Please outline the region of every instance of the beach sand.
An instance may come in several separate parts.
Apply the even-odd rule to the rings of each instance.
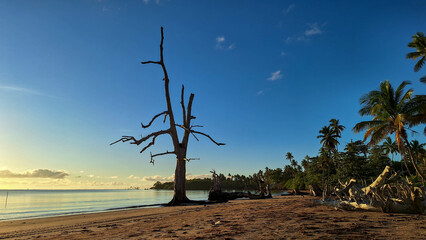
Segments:
[[[235,200],[228,203],[209,205],[148,208],[54,217],[0,222],[0,238],[27,239],[37,238],[42,239],[206,239],[210,238],[219,239],[426,239],[426,217],[421,215],[395,214],[355,211],[349,212],[312,204],[315,198],[308,196],[280,196],[272,199],[258,200]]]

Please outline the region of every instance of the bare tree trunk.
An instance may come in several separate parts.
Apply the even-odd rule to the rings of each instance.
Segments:
[[[186,185],[185,187],[186,180],[186,176],[185,178],[186,172],[186,162],[183,157],[179,157],[181,158],[177,158],[176,169],[175,169],[174,190],[174,195],[173,199],[169,202],[169,205],[175,205],[178,203],[183,203],[191,201],[187,198],[186,193]]]

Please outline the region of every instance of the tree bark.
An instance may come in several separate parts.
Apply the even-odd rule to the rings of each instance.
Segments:
[[[186,179],[186,163],[185,158],[182,156],[177,158],[176,169],[175,169],[174,190],[174,195],[173,199],[169,202],[169,205],[176,205],[180,203],[190,202],[186,195],[186,185],[185,187]]]

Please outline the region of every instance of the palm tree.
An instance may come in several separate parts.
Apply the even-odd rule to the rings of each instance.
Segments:
[[[324,199],[327,194],[328,190],[328,184],[330,172],[330,161],[331,157],[330,157],[332,152],[336,152],[336,148],[339,143],[337,139],[338,135],[335,134],[335,133],[330,126],[325,126],[318,132],[321,134],[316,137],[319,139],[321,139],[320,142],[322,145],[322,151],[327,151],[328,153],[327,155],[323,155],[325,156],[324,160],[327,167],[327,179],[324,190],[323,189],[324,193],[324,196],[323,194]]]
[[[419,163],[426,155],[426,151],[424,147],[426,146],[426,143],[424,143],[420,144],[418,140],[412,140],[410,144],[410,145],[413,155]]]
[[[339,125],[339,120],[336,119],[332,119],[328,122],[330,122],[330,126],[333,132],[339,137],[341,137],[341,133],[345,128],[345,126],[341,125]]]
[[[337,146],[339,143],[337,139],[338,135],[333,131],[332,127],[328,126],[324,126],[319,132],[321,134],[316,137],[319,139],[321,139],[320,142],[323,146],[326,149],[330,152],[335,151]]]
[[[398,148],[396,142],[394,141],[389,137],[387,137],[384,141],[382,145],[383,148],[386,155],[392,154],[392,163],[393,161],[394,154],[398,152]]]
[[[341,137],[341,133],[345,128],[345,126],[339,124],[339,120],[333,118],[329,121],[330,123],[329,127],[330,126],[334,134],[339,138]],[[338,150],[338,146],[336,144],[336,150]]]
[[[413,40],[412,42],[408,43],[408,47],[416,49],[416,50],[417,51],[408,53],[406,56],[407,59],[411,59],[415,60],[418,58],[420,58],[417,62],[414,67],[414,71],[417,72],[422,68],[426,61],[426,38],[422,32],[418,32],[418,33],[412,36]]]
[[[294,157],[291,152],[287,152],[286,157],[286,159],[290,161],[290,165],[295,168],[297,165],[297,163],[294,159]]]
[[[395,134],[395,139],[398,147],[399,153],[403,156],[406,168],[409,172],[407,157],[406,156],[406,145],[408,145],[407,132],[408,128],[412,123],[410,118],[419,114],[419,112],[424,111],[422,103],[413,99],[413,90],[410,89],[404,93],[404,88],[410,83],[404,80],[395,91],[388,80],[380,83],[380,89],[372,91],[361,97],[360,102],[362,106],[359,112],[361,116],[373,116],[373,120],[369,121],[364,121],[357,123],[353,129],[356,133],[365,130],[364,141],[370,137],[369,145],[376,145],[390,134]],[[407,149],[414,167],[417,173],[424,182],[424,177],[420,172],[415,162],[409,146]]]

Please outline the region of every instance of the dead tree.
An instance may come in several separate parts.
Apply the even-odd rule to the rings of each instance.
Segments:
[[[119,142],[129,142],[138,145],[150,140],[150,142],[139,152],[142,153],[150,147],[155,144],[156,138],[162,135],[170,135],[173,145],[173,151],[169,151],[153,154],[151,152],[151,158],[150,162],[154,164],[154,158],[163,155],[175,155],[177,160],[176,164],[174,184],[174,197],[168,204],[173,205],[190,201],[186,195],[185,183],[186,181],[186,161],[188,142],[191,134],[198,142],[196,135],[201,135],[206,137],[218,146],[225,145],[224,143],[216,142],[212,137],[205,133],[193,129],[201,126],[199,125],[191,125],[191,120],[195,119],[196,117],[192,115],[192,105],[194,97],[193,93],[190,94],[188,103],[185,107],[184,98],[184,87],[182,84],[181,95],[181,99],[180,104],[182,108],[183,116],[182,123],[180,124],[176,123],[172,108],[169,91],[169,78],[164,61],[163,54],[163,42],[164,38],[163,31],[163,27],[161,27],[160,57],[160,61],[149,61],[141,62],[141,64],[155,64],[160,65],[163,71],[164,77],[163,79],[164,83],[166,103],[166,110],[154,116],[147,125],[141,124],[143,129],[150,127],[153,122],[162,115],[164,118],[163,122],[165,123],[168,116],[170,128],[151,133],[138,139],[132,136],[122,136],[122,138],[115,142],[111,143],[111,145]],[[181,128],[184,132],[181,141],[178,135],[177,128]]]

